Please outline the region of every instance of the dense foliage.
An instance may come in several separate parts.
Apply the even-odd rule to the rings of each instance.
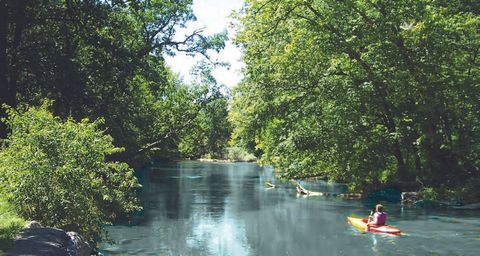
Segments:
[[[191,8],[192,0],[102,0],[82,1],[68,0],[50,1],[0,0],[0,104],[11,106],[9,118],[0,121],[0,143],[4,138],[0,162],[0,172],[4,195],[21,216],[40,221],[44,224],[78,231],[92,240],[100,234],[101,226],[121,214],[135,210],[134,193],[137,184],[126,162],[136,167],[152,157],[171,159],[186,156],[196,157],[205,154],[217,154],[222,151],[228,137],[229,127],[226,120],[227,98],[218,92],[221,86],[209,84],[186,85],[165,66],[164,55],[179,52],[209,56],[210,51],[220,51],[224,46],[226,32],[207,36],[199,29],[181,38],[175,32],[196,18]],[[52,101],[51,113],[42,108],[30,107],[41,105],[46,98]],[[0,107],[0,118],[8,116],[6,110]],[[105,121],[89,122],[86,118]],[[14,111],[17,107],[26,111]]]
[[[190,158],[208,157],[211,158],[224,158],[226,154],[226,148],[231,132],[231,126],[227,119],[228,115],[228,105],[229,99],[225,92],[220,91],[223,89],[217,82],[212,73],[213,67],[205,62],[200,62],[193,70],[192,75],[197,78],[195,84],[196,88],[203,89],[208,96],[208,101],[205,101],[204,107],[197,114],[194,125],[192,123],[192,128],[183,133],[179,145],[179,150],[183,157]]]
[[[112,137],[99,130],[98,126],[102,121],[90,122],[87,118],[77,123],[70,118],[64,122],[47,111],[45,105],[40,108],[30,108],[24,112],[8,111],[9,115],[6,122],[11,130],[4,146],[0,152],[0,178],[1,192],[14,206],[19,214],[26,219],[38,220],[44,225],[62,228],[79,232],[90,239],[98,237],[101,233],[101,225],[113,220],[120,214],[132,212],[139,209],[136,203],[136,190],[139,186],[131,168],[125,163],[107,161],[107,157],[114,153],[123,150],[112,145]]]
[[[173,74],[165,64],[163,54],[174,54],[179,51],[209,56],[210,51],[218,51],[224,47],[226,32],[205,36],[202,30],[196,30],[181,38],[176,31],[195,19],[191,8],[192,0],[92,0],[86,1],[64,0],[54,1],[0,0],[0,105],[5,104],[11,107],[8,119],[0,120],[0,141],[3,145],[0,162],[0,174],[3,194],[23,218],[39,220],[44,224],[77,231],[91,239],[98,236],[102,225],[111,221],[117,216],[136,209],[134,193],[137,184],[126,162],[136,167],[153,157],[166,159],[222,152],[229,130],[226,119],[227,98],[218,92],[222,86],[209,84],[186,85]],[[43,107],[37,108],[46,99],[52,100],[51,114]],[[0,108],[0,118],[8,117],[5,108]]]
[[[167,158],[178,156],[178,142],[183,131],[192,129],[199,112],[206,106],[211,90],[199,90],[183,84],[171,73],[164,63],[163,54],[173,54],[178,51],[194,54],[208,55],[208,50],[217,51],[223,48],[226,33],[205,36],[201,30],[194,31],[179,40],[175,36],[176,30],[195,18],[191,8],[192,0],[147,0],[79,1],[69,0],[53,1],[1,0],[0,45],[0,102],[14,107],[18,104],[38,105],[45,97],[54,101],[53,112],[63,118],[71,116],[77,121],[87,116],[91,119],[104,118],[108,133],[112,135],[115,145],[127,148],[125,152],[114,157],[134,163],[143,163],[155,147],[155,154]],[[0,138],[6,138],[6,129],[1,125]]]
[[[245,79],[235,92],[230,119],[234,127],[233,140],[261,156],[261,161],[274,165],[283,171],[285,176],[325,175],[334,180],[348,182],[355,189],[380,187],[386,184],[411,185],[430,187],[460,196],[467,200],[479,199],[480,195],[474,187],[480,185],[480,129],[480,105],[478,101],[480,86],[480,4],[476,1],[382,0],[363,1],[351,0],[344,1],[320,0],[311,1],[297,0],[262,1],[248,0],[242,17],[237,41],[245,50]]]

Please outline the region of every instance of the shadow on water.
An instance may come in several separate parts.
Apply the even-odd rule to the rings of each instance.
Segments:
[[[364,216],[368,214],[371,204],[364,201],[346,200],[336,197],[297,197],[294,187],[274,180],[271,169],[263,168],[251,163],[203,163],[188,161],[167,165],[158,165],[142,171],[143,191],[141,197],[144,207],[143,211],[136,219],[133,225],[118,225],[107,227],[112,239],[118,243],[101,245],[101,252],[107,255],[281,255],[476,255],[480,248],[480,220],[478,213],[472,212],[441,210],[430,210],[404,207],[396,203],[386,203],[389,223],[401,228],[407,235],[394,237],[362,232],[347,224],[346,217],[353,215]],[[321,181],[313,184],[302,184],[313,190],[337,193],[345,189],[340,185]],[[281,185],[279,189],[268,189],[263,184],[269,180]]]

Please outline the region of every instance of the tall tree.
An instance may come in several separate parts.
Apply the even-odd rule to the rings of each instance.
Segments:
[[[0,104],[7,104],[11,106],[16,106],[17,102],[16,94],[17,92],[17,83],[18,71],[16,68],[18,63],[17,60],[17,53],[27,21],[26,13],[28,1],[24,0],[17,1],[1,0],[0,3],[0,81]],[[7,127],[2,123],[0,123],[0,138],[5,138],[7,133]],[[0,118],[4,118],[6,114],[3,109],[0,112]]]
[[[183,86],[164,64],[163,54],[174,54],[179,51],[195,54],[207,55],[208,50],[218,51],[223,48],[226,32],[213,35],[204,35],[203,30],[196,30],[179,40],[175,38],[176,30],[195,18],[191,6],[192,0],[143,0],[121,1],[79,1],[73,0],[51,1],[17,1],[1,0],[2,12],[9,14],[3,17],[0,31],[1,53],[0,60],[2,67],[0,72],[1,94],[0,103],[14,106],[18,103],[39,105],[45,97],[54,100],[54,113],[64,117],[71,116],[76,119],[105,117],[105,125],[114,138],[116,145],[126,147],[127,150],[123,157],[139,155],[133,152],[145,152],[159,141],[166,143],[173,137],[168,135],[184,126],[181,121],[185,112],[177,112],[175,101],[183,93],[175,94],[185,90],[185,97],[195,102],[193,90],[178,88]],[[5,138],[6,130],[2,125],[0,137]],[[197,106],[188,105],[195,109]]]
[[[477,2],[415,1],[406,0],[398,1],[332,1],[328,0],[308,1],[254,1],[248,0],[237,40],[245,49],[246,77],[236,93],[231,118],[235,128],[234,135],[243,145],[252,145],[262,156],[264,162],[275,164],[290,176],[318,173],[334,179],[351,182],[353,187],[377,187],[383,184],[416,182],[435,187],[442,185],[458,190],[467,179],[478,185],[480,172],[477,157],[479,143],[475,128],[479,120],[479,105],[472,96],[479,94],[479,17],[476,11]]]

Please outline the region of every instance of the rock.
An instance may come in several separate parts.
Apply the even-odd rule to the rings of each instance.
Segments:
[[[67,232],[67,233],[70,237],[77,251],[79,256],[88,256],[91,254],[92,250],[92,249],[87,241],[79,234],[75,232]]]
[[[53,228],[30,228],[22,231],[16,238],[11,248],[6,255],[12,256],[21,255],[32,255],[69,256],[77,256],[78,254],[75,250],[73,242],[68,234],[64,230]]]
[[[30,221],[25,225],[24,229],[37,228],[42,228],[41,224],[39,222],[35,221]]]
[[[91,248],[84,238],[75,232],[66,232],[60,229],[47,227],[41,227],[39,223],[32,221],[27,224],[27,228],[20,232],[20,234],[16,237],[12,246],[6,255],[12,256],[21,255],[32,255],[71,256],[89,256],[91,252]]]
[[[421,193],[419,192],[402,192],[401,195],[401,203],[404,204],[414,204],[418,202],[422,199]]]

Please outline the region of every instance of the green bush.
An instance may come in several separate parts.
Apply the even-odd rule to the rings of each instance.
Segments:
[[[113,146],[113,138],[99,129],[101,119],[91,123],[87,118],[77,122],[71,119],[63,121],[51,114],[47,109],[49,104],[45,103],[42,107],[37,108],[33,107],[19,111],[7,108],[8,118],[4,120],[11,130],[0,152],[0,190],[21,216],[26,219],[38,220],[44,225],[80,232],[88,239],[95,239],[100,237],[102,233],[101,226],[114,220],[118,215],[135,211],[139,209],[136,200],[136,188],[140,186],[132,171],[126,163],[110,162],[106,160],[107,156],[123,150]]]
[[[230,160],[252,162],[256,161],[256,157],[253,154],[249,153],[244,149],[240,147],[232,146],[234,147],[228,147],[227,150],[226,158]]]

